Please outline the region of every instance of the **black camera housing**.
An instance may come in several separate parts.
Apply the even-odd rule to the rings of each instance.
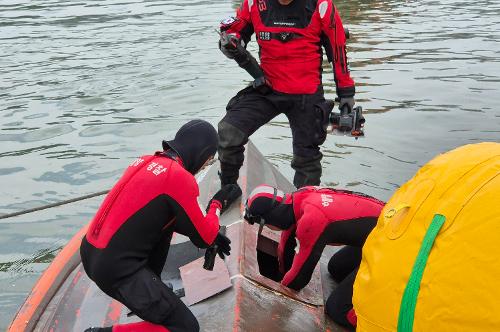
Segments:
[[[335,112],[331,112],[329,118],[329,122],[332,126],[333,131],[356,137],[364,136],[363,127],[364,127],[365,119],[363,115],[362,108],[360,105],[350,110],[347,106],[341,109],[339,113]]]

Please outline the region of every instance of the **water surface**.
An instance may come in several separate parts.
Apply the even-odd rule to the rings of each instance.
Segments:
[[[171,137],[180,124],[197,117],[206,119],[215,125],[223,115],[226,102],[249,81],[249,76],[219,52],[215,30],[219,20],[231,14],[237,3],[225,0],[203,1],[126,1],[1,0],[0,10],[0,213],[8,213],[107,189],[114,183],[126,165],[137,156],[160,148],[161,139]],[[496,1],[381,1],[353,0],[336,2],[345,24],[350,30],[349,52],[352,74],[357,83],[357,101],[367,111],[366,138],[357,141],[346,137],[329,136],[324,145],[324,184],[365,192],[385,200],[421,166],[437,154],[464,144],[500,140],[500,3]],[[96,198],[62,207],[0,221],[0,328],[4,329],[40,274],[70,237],[91,218],[102,198]],[[252,138],[264,154],[291,179],[291,135],[285,117],[280,116],[257,132]],[[333,97],[334,88],[331,69],[324,72],[326,92]],[[256,53],[255,41],[250,49]]]

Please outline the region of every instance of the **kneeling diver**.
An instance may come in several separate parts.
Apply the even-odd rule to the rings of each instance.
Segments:
[[[206,215],[200,208],[197,200],[199,189],[194,175],[215,156],[218,142],[216,130],[207,121],[193,120],[181,127],[172,141],[163,141],[163,151],[140,157],[131,164],[107,196],[90,225],[81,245],[80,252],[85,271],[103,292],[122,303],[144,321],[136,323],[116,325],[104,328],[88,328],[86,332],[166,331],[179,332],[199,332],[199,325],[196,318],[181,300],[161,280],[160,276],[166,260],[171,240],[174,232],[187,236],[197,247],[207,247],[215,243],[218,247],[219,255],[230,255],[230,240],[219,232],[218,214],[242,193],[237,185],[228,185],[219,190],[210,201]]]
[[[309,282],[326,245],[346,245],[331,258],[328,268],[334,280],[340,283],[334,292],[328,298],[325,309],[327,314],[336,322],[344,326],[352,328],[356,326],[356,317],[352,303],[352,288],[361,258],[361,249],[367,237],[375,225],[384,203],[372,197],[354,192],[312,186],[304,187],[292,193],[286,193],[267,185],[261,185],[254,189],[248,198],[244,218],[252,224],[259,223],[272,229],[282,231],[278,251],[279,270],[284,275],[281,281],[283,285],[296,290],[304,288]],[[295,253],[296,239],[300,243],[298,254]]]

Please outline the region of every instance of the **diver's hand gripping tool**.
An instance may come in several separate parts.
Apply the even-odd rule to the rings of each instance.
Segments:
[[[239,66],[249,73],[255,80],[252,84],[253,88],[263,94],[269,94],[272,90],[271,83],[266,79],[263,71],[256,59],[251,54],[241,43],[241,40],[233,34],[228,34],[224,31],[220,32],[216,30],[220,37],[220,48],[225,48],[227,53],[237,62]]]
[[[218,251],[218,246],[217,244],[213,244],[213,245],[207,248],[205,252],[205,260],[203,266],[204,270],[212,271],[214,267],[215,263],[215,261]],[[223,235],[227,234],[226,233],[226,226],[220,226],[219,233]]]
[[[364,129],[365,119],[362,111],[362,107],[358,106],[351,109],[346,105],[338,112],[333,112],[334,104],[333,100],[325,100],[325,107],[320,107],[324,113],[326,108],[328,115],[324,115],[324,127],[327,132],[337,135],[354,137],[354,138],[364,137]],[[331,124],[331,128],[329,131],[328,128]],[[338,103],[338,98],[334,100]]]

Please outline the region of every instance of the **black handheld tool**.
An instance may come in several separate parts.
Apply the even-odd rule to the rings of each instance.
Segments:
[[[218,252],[218,246],[217,244],[213,244],[213,245],[207,248],[205,252],[205,260],[203,266],[203,268],[209,271],[212,271],[214,267],[216,256]],[[226,233],[226,226],[221,226],[219,230],[219,234],[225,235]]]
[[[329,118],[329,122],[332,126],[332,133],[338,135],[351,136],[356,138],[364,136],[364,127],[365,119],[362,112],[362,107],[358,106],[351,109],[347,105],[340,109],[339,113],[335,112],[331,112]]]

